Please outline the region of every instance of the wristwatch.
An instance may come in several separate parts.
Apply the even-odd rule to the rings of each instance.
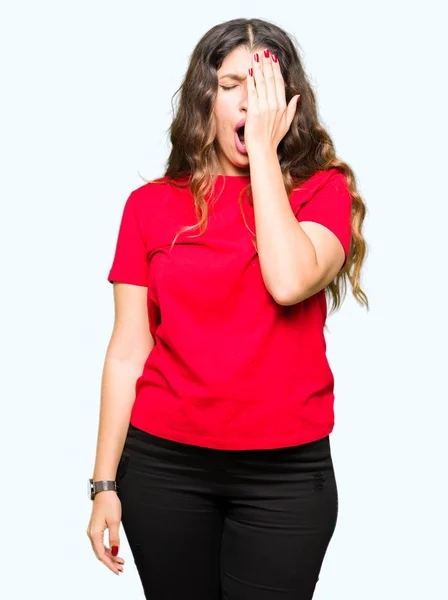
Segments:
[[[117,491],[118,486],[116,481],[108,480],[93,481],[93,479],[89,477],[88,482],[88,495],[92,502],[96,494],[102,491],[106,491],[110,490]]]

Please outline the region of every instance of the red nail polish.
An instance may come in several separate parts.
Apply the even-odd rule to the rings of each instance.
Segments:
[[[269,57],[270,53],[269,54],[269,50],[267,47],[264,51],[264,55],[266,58]]]
[[[254,69],[250,68],[247,70],[249,71],[249,75],[252,76],[253,76],[253,70]]]
[[[272,56],[271,57],[274,62],[277,62],[278,60],[277,56],[275,55],[277,54],[272,54]]]
[[[259,62],[259,57],[258,53],[255,53],[254,56],[255,61],[258,62]]]
[[[112,546],[111,550],[112,556],[117,556],[118,552],[118,546]]]

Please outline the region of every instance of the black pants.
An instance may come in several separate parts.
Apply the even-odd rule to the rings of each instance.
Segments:
[[[122,523],[147,599],[156,600],[307,600],[312,598],[326,550],[335,529],[338,511],[338,496],[331,455],[329,436],[300,446],[263,450],[223,450],[194,446],[160,438],[136,428],[131,423],[117,472],[118,494],[122,504]]]

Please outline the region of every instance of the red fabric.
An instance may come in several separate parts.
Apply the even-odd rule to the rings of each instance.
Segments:
[[[134,426],[157,436],[184,443],[219,449],[265,449],[290,446],[317,440],[329,434],[334,426],[334,378],[326,356],[326,343],[323,330],[327,313],[324,290],[293,306],[282,306],[276,303],[264,286],[257,253],[240,212],[238,194],[251,178],[242,176],[218,177],[214,191],[221,194],[210,208],[207,231],[199,237],[187,237],[198,233],[197,229],[181,233],[170,252],[170,244],[181,227],[197,223],[190,190],[150,182],[133,191],[125,204],[118,235],[115,254],[107,280],[146,286],[150,328],[155,344],[136,383],[136,397],[130,419]],[[336,169],[318,172],[292,193],[290,204],[299,221],[311,220],[323,224],[339,238],[347,255],[349,247],[351,198],[343,174]],[[254,209],[244,196],[243,209],[249,228],[255,232]]]

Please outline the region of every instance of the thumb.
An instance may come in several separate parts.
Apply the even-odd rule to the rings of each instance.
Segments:
[[[301,95],[300,94],[298,95],[293,97],[290,101],[287,109],[288,121],[288,129],[293,119],[296,111],[297,105]]]
[[[111,551],[112,556],[117,556],[119,551],[120,542],[119,535],[119,525],[113,524],[109,525],[109,543]]]

